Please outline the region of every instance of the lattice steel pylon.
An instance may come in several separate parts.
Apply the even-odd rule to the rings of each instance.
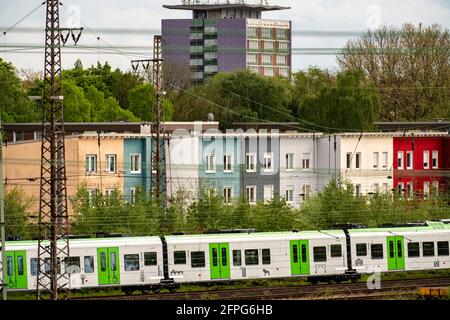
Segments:
[[[50,292],[51,300],[57,300],[60,291],[70,292],[70,275],[64,271],[60,272],[61,266],[69,256],[69,244],[68,231],[69,223],[67,205],[67,199],[64,130],[63,103],[61,75],[61,41],[59,11],[59,0],[47,0],[46,19],[46,31],[44,85],[42,105],[43,109],[41,159],[40,199],[39,224],[38,255],[37,278],[37,299],[44,299],[43,292]],[[44,265],[46,270],[41,270]]]
[[[156,198],[160,201],[164,208],[167,204],[166,157],[165,147],[166,135],[165,124],[162,120],[164,119],[164,110],[162,104],[162,98],[165,94],[163,88],[163,73],[162,42],[162,35],[154,35],[153,56],[153,70],[152,74],[153,84],[156,91],[157,108],[152,125],[152,134],[155,133],[156,137],[154,147],[152,142],[152,158],[151,181],[151,189],[155,194]]]

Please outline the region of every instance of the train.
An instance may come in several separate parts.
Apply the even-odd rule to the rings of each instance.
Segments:
[[[312,283],[325,282],[358,281],[362,275],[377,272],[397,272],[450,269],[449,247],[450,235],[450,220],[439,220],[420,223],[370,228],[343,226],[331,230],[275,232],[262,233],[246,231],[227,233],[229,232],[198,235],[174,235],[162,237],[119,237],[70,240],[70,257],[58,262],[58,273],[68,275],[66,285],[72,289],[109,288],[117,287],[128,294],[137,290],[144,293],[159,292],[165,288],[174,293],[181,284],[233,282],[247,280],[293,278],[304,279]],[[38,273],[38,241],[6,241],[6,285],[9,291],[36,290]],[[40,272],[51,274],[50,259],[44,257]]]

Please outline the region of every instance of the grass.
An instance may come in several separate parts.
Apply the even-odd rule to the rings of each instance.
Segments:
[[[309,285],[305,278],[290,278],[288,279],[273,279],[247,280],[224,283],[189,284],[181,285],[177,292],[182,293],[186,293],[204,291],[229,290],[238,289],[242,289],[254,287],[272,287],[295,286]],[[450,277],[450,270],[434,270],[432,271],[409,272],[387,273],[381,273],[381,280],[401,280],[427,278],[431,278]],[[123,294],[121,290],[116,288],[111,288],[107,289],[86,289],[72,292],[71,298],[95,297],[108,296],[118,296]],[[8,294],[8,300],[35,300],[35,292],[26,293],[12,292]],[[370,275],[363,275],[360,281],[365,283]],[[203,295],[210,301],[213,295],[208,293]],[[167,292],[169,291],[163,290],[160,292]]]

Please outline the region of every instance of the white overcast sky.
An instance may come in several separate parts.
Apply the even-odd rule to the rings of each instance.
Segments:
[[[292,20],[294,32],[311,31],[348,31],[355,32],[363,31],[381,24],[394,25],[398,26],[406,22],[429,24],[437,23],[450,29],[450,0],[269,0],[270,4],[290,6],[292,10],[265,13],[263,18],[272,19]],[[69,54],[70,49],[63,49],[63,68],[72,67],[77,58],[81,58],[85,67],[97,63],[97,35],[101,37],[100,45],[103,49],[112,46],[151,46],[154,33],[137,33],[122,35],[110,32],[95,32],[100,29],[119,29],[160,30],[161,19],[180,18],[191,18],[189,11],[174,11],[162,8],[162,4],[179,4],[182,0],[62,0],[64,7],[62,8],[61,27],[71,26],[77,19],[77,12],[80,13],[81,21],[94,32],[85,30],[79,45],[96,47],[88,54]],[[20,44],[31,45],[43,45],[44,35],[40,30],[29,34],[19,28],[18,32],[12,31],[0,39],[1,53],[0,57],[15,64],[19,68],[29,68],[39,72],[43,69],[43,48],[37,53],[4,53],[5,48],[9,50],[8,46]],[[42,0],[0,0],[0,31],[2,32],[23,17],[42,2]],[[348,37],[298,35],[293,38],[293,48],[340,48],[346,43]],[[304,69],[312,65],[328,68],[336,68],[335,55],[294,55],[293,70]],[[100,62],[108,61],[112,66],[126,70],[130,70],[130,60],[145,57],[114,54],[100,54]],[[39,10],[17,27],[44,29],[45,9],[43,5]],[[122,52],[128,49],[115,49]],[[256,0],[248,0],[249,4]],[[148,48],[149,58],[151,53]]]

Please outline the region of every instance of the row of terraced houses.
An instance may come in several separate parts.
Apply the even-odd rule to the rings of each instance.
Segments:
[[[167,191],[169,198],[181,190],[187,192],[190,199],[196,199],[204,193],[214,193],[222,196],[226,204],[245,196],[250,203],[268,201],[278,194],[294,207],[299,207],[306,198],[322,190],[332,178],[342,177],[354,185],[356,196],[380,192],[397,192],[406,197],[426,197],[433,190],[448,190],[450,183],[450,135],[444,132],[401,132],[345,133],[330,135],[319,133],[279,132],[264,130],[232,130],[226,133],[219,132],[217,123],[173,123],[166,144]],[[80,185],[85,185],[91,195],[101,193],[108,195],[119,189],[128,201],[133,202],[138,187],[148,192],[150,188],[152,135],[149,130],[140,129],[133,132],[115,132],[111,129],[96,132],[79,129],[66,138],[66,155],[68,195],[74,197]],[[31,139],[21,139],[27,134],[19,131],[9,131],[9,136],[13,138],[4,148],[4,174],[7,188],[22,187],[28,195],[39,198],[40,150],[39,132],[35,132]]]

